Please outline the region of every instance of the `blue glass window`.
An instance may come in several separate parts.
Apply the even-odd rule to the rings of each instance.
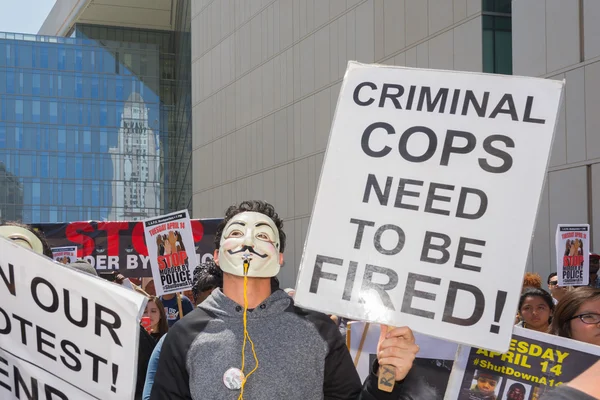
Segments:
[[[76,50],[75,61],[75,70],[78,71],[82,71],[83,69],[83,54],[81,49],[77,49],[79,50]]]
[[[34,73],[32,77],[32,93],[33,95],[37,95],[41,94],[41,89],[40,74],[36,73]]]
[[[23,120],[23,100],[19,99],[18,99],[16,100],[15,101],[15,113],[16,117],[15,119],[22,122]]]
[[[81,98],[83,97],[83,79],[81,76],[77,76],[79,77],[76,77],[76,97]]]
[[[35,122],[40,122],[40,102],[39,100],[35,100],[33,101],[32,102],[32,121]]]
[[[91,131],[86,129],[83,133],[83,151],[86,152],[91,152]]]
[[[64,48],[58,50],[58,69],[61,70],[65,70],[66,68],[66,51]]]
[[[91,95],[92,99],[98,99],[99,97],[99,79],[97,76],[93,76],[91,82],[92,87],[91,90]]]
[[[107,126],[107,105],[101,105],[100,114],[100,125],[103,126]]]
[[[66,150],[66,131],[64,128],[58,130],[58,150]]]
[[[63,155],[58,157],[58,175],[57,173],[58,178],[66,178],[66,154]],[[58,186],[61,187],[63,186]]]
[[[10,70],[6,72],[6,87],[7,93],[11,94],[15,93],[15,76],[14,71]]]
[[[41,67],[44,68],[48,68],[49,64],[49,49],[45,46],[47,45],[43,45],[40,50],[41,62]]]
[[[54,124],[58,123],[58,106],[56,101],[51,101],[49,104],[49,122]]]

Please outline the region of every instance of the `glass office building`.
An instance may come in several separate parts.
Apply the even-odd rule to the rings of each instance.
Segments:
[[[82,220],[135,220],[163,213],[167,207],[165,200],[169,195],[164,176],[169,160],[166,151],[170,133],[163,122],[159,46],[151,43],[134,43],[0,33],[0,210],[2,219],[19,219],[25,222],[56,222]]]
[[[183,0],[177,4],[175,31],[161,31],[97,25],[75,24],[72,34],[73,37],[96,41],[100,44],[107,40],[157,46],[158,51],[158,85],[160,122],[159,129],[162,140],[163,177],[165,210],[191,209],[191,102],[191,43],[190,38],[191,6],[189,0]],[[144,76],[143,65],[131,65],[132,74]]]

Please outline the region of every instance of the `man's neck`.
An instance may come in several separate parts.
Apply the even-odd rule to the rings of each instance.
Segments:
[[[271,295],[271,278],[253,278],[249,277],[247,281],[247,290],[248,308],[253,309],[260,305],[261,303]],[[244,307],[244,277],[237,276],[226,273],[223,274],[223,294],[238,304]]]

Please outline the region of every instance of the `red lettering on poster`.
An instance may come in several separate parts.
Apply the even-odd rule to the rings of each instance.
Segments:
[[[84,257],[92,254],[94,250],[95,246],[94,241],[91,237],[81,232],[94,232],[94,228],[90,223],[86,222],[74,222],[69,224],[68,224],[65,230],[65,235],[67,239],[74,243],[80,244],[82,248],[78,248],[77,253],[77,257]]]

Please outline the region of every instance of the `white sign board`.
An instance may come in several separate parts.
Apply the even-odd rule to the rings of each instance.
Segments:
[[[159,217],[145,220],[144,225],[145,238],[157,295],[167,294],[185,291],[191,288],[193,279],[192,272],[196,265],[195,249],[191,224],[187,209]],[[189,254],[193,263],[190,270],[190,259]]]
[[[557,265],[557,272],[558,284],[561,286],[584,286],[589,284],[589,250],[590,228],[588,224],[558,224],[556,232],[555,241]]]
[[[65,246],[63,247],[56,247],[52,248],[53,259],[58,262],[65,264],[69,264],[75,262],[77,259],[77,246]]]
[[[144,296],[94,276],[85,274],[61,265],[0,237],[0,399],[39,398],[63,400],[68,399],[86,400],[91,399],[133,399],[136,379],[140,320],[146,300]]]
[[[409,327],[427,335],[502,351],[508,347],[562,94],[563,82],[533,78],[362,65],[351,61],[345,76],[333,123],[299,272],[295,299],[301,306],[354,319]]]

